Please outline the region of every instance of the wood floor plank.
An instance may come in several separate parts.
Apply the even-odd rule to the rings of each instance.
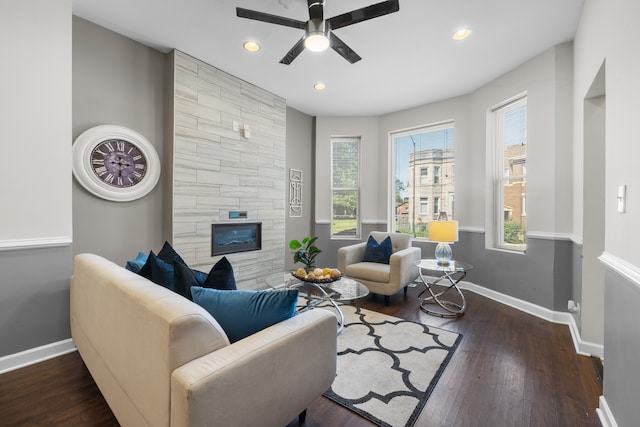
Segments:
[[[416,427],[535,426],[573,426],[588,427],[600,425],[595,411],[602,388],[591,359],[575,353],[567,326],[550,323],[466,290],[467,312],[459,319],[445,319],[429,315],[419,310],[417,297],[422,288],[409,288],[407,296],[401,292],[391,298],[389,306],[384,306],[384,298],[371,296],[354,302],[356,306],[464,334],[463,338],[416,423]],[[78,354],[72,353],[0,375],[0,424],[8,426],[58,426],[111,427],[118,424]],[[324,397],[317,397],[308,409],[305,427],[371,427],[370,422]],[[293,420],[288,427],[298,426],[297,420]]]

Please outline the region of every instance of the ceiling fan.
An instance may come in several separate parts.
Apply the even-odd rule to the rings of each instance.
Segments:
[[[334,30],[374,18],[380,17],[395,12],[399,11],[399,0],[389,0],[329,18],[324,20],[324,0],[308,0],[309,20],[305,22],[293,19],[237,7],[236,9],[238,17],[301,29],[305,31],[304,35],[279,62],[288,66],[305,48],[314,51],[321,51],[330,47],[348,61],[353,64],[362,58],[334,34]]]

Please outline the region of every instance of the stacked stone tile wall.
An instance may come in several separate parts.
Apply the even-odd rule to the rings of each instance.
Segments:
[[[284,99],[178,51],[174,51],[173,73],[173,132],[171,144],[172,170],[172,198],[169,210],[173,245],[191,267],[207,272],[222,256],[211,257],[211,223],[242,221],[229,219],[229,211],[247,211],[247,221],[262,221],[262,250],[225,255],[233,265],[238,287],[247,289],[264,287],[262,278],[284,270],[284,248],[286,193],[285,181],[286,137],[286,104]],[[243,129],[249,127],[250,137],[246,138]],[[239,126],[234,130],[234,122]]]

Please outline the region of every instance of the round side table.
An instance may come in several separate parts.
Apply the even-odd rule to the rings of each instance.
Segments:
[[[428,314],[441,317],[453,318],[462,316],[466,308],[466,301],[464,295],[461,290],[457,285],[466,275],[469,270],[473,269],[472,265],[463,262],[452,260],[444,266],[434,259],[423,259],[414,263],[418,269],[420,279],[425,288],[419,295],[420,303],[420,309]],[[443,280],[447,280],[442,286],[448,286],[440,292],[433,287]],[[457,295],[457,302],[442,298],[452,292]],[[421,297],[426,291],[431,296]],[[429,273],[427,278],[423,272]]]

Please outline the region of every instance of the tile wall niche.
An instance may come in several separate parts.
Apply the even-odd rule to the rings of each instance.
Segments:
[[[285,214],[286,104],[284,99],[178,51],[174,51],[170,73],[173,83],[170,120],[172,127],[168,155],[173,169],[167,173],[172,189],[172,198],[167,207],[173,245],[192,268],[207,272],[222,256],[211,257],[211,224],[237,221],[262,222],[262,250],[225,255],[234,267],[234,272],[239,288],[248,289],[264,287],[262,278],[284,270],[284,255]],[[229,211],[247,211],[247,220],[229,220]],[[243,125],[249,125],[250,138],[243,138]],[[234,121],[240,127],[234,131]]]

